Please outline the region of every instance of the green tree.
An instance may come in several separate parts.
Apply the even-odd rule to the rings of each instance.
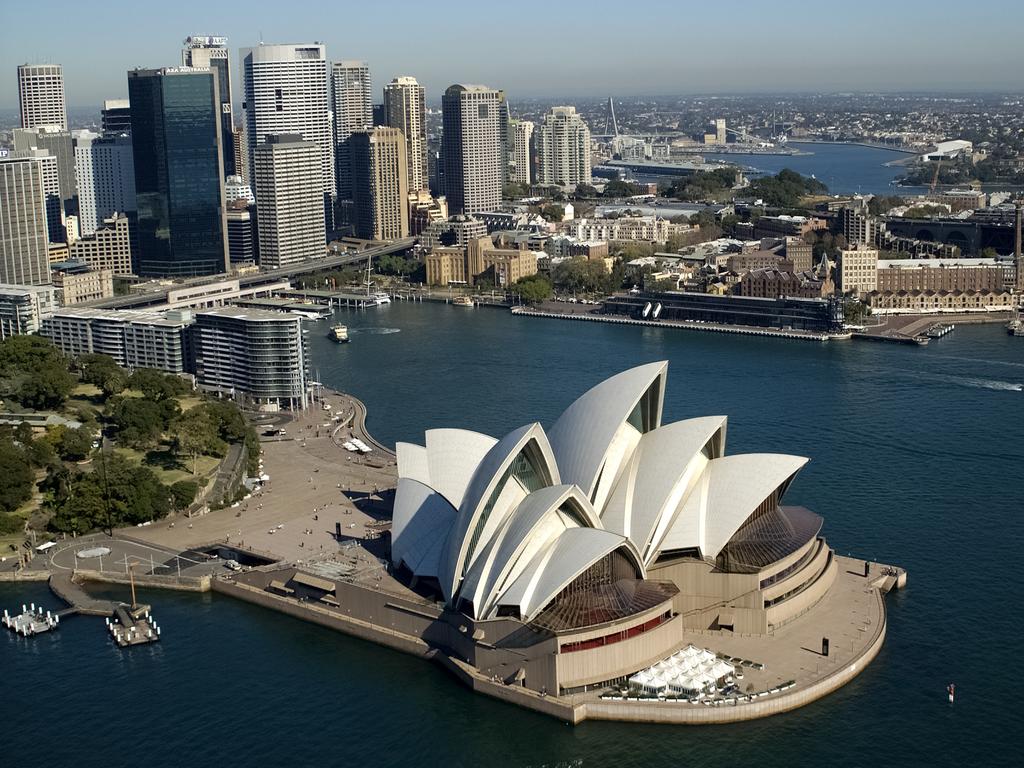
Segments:
[[[160,403],[150,399],[126,397],[113,399],[109,408],[111,420],[117,428],[118,438],[121,442],[130,447],[140,449],[150,448],[158,442],[167,424],[165,410]]]
[[[64,461],[79,461],[85,459],[91,452],[94,439],[92,431],[85,427],[69,428],[61,426],[51,428],[48,438],[57,453]]]
[[[153,369],[139,368],[131,375],[128,382],[129,386],[142,392],[146,398],[155,401],[163,400],[186,394],[189,390],[189,384],[185,379]]]
[[[186,412],[171,424],[170,429],[173,435],[174,450],[181,457],[192,459],[192,473],[197,475],[197,463],[199,455],[223,456],[227,449],[227,444],[220,437],[217,422],[205,408],[197,407]]]
[[[552,284],[548,279],[540,275],[534,275],[522,278],[515,284],[514,291],[519,294],[523,302],[530,304],[537,304],[550,298],[552,294]]]
[[[23,406],[36,409],[53,409],[61,407],[74,387],[75,380],[68,371],[63,363],[57,362],[45,364],[30,371],[19,387],[15,396]]]
[[[199,488],[197,482],[186,480],[181,480],[170,485],[171,503],[175,511],[182,511],[188,508],[196,498]]]
[[[81,381],[89,383],[101,389],[107,398],[124,390],[128,382],[128,373],[118,365],[111,356],[100,354],[87,354],[79,357],[77,362],[81,372]]]
[[[57,348],[48,340],[39,336],[25,335],[15,335],[7,338],[0,342],[0,374],[6,376],[36,370],[51,364],[66,365],[66,360]]]
[[[7,438],[0,442],[0,511],[14,511],[31,498],[35,475],[23,450]]]

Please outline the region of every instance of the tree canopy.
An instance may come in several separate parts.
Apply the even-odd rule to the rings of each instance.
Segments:
[[[779,208],[794,208],[799,206],[802,199],[809,195],[823,194],[827,192],[827,186],[816,179],[804,176],[788,168],[783,170],[774,176],[766,176],[755,179],[751,182],[746,195],[763,199],[767,206]]]

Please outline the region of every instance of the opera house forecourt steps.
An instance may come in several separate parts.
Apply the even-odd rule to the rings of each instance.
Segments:
[[[883,589],[906,581],[901,569],[837,556],[821,535],[822,518],[806,508],[782,505],[783,497],[808,458],[778,454],[726,454],[726,416],[707,416],[662,424],[667,362],[652,362],[610,377],[576,399],[548,430],[531,422],[499,438],[461,429],[428,429],[422,445],[399,443],[387,573],[369,581],[328,572],[312,560],[233,576],[215,588],[341,629],[404,650],[436,659],[475,690],[573,722],[588,718],[687,723],[725,722],[765,716],[806,704],[851,680],[876,654],[886,635]]]

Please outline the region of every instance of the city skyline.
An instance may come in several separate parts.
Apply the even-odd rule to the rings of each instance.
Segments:
[[[501,38],[516,43],[503,45],[486,31],[497,29],[465,2],[447,6],[444,14],[431,13],[419,5],[402,2],[386,11],[360,8],[320,9],[300,1],[285,18],[263,3],[248,4],[243,15],[234,5],[216,6],[186,0],[172,7],[153,7],[137,22],[126,16],[114,39],[108,15],[77,16],[74,27],[23,27],[16,38],[0,32],[0,68],[10,72],[23,63],[51,63],[64,65],[68,107],[80,110],[126,94],[125,72],[135,67],[174,66],[180,59],[181,41],[190,34],[214,34],[228,37],[234,77],[238,75],[237,50],[260,43],[325,43],[329,60],[356,59],[368,61],[374,74],[373,99],[379,101],[383,86],[395,75],[413,75],[425,86],[429,103],[436,103],[445,87],[455,82],[488,83],[520,98],[701,93],[1017,90],[1024,55],[1014,41],[1012,16],[1024,21],[1024,10],[996,0],[985,2],[952,26],[928,4],[915,2],[892,7],[873,0],[840,24],[825,24],[818,34],[793,35],[793,21],[806,17],[806,10],[794,3],[742,9],[743,26],[712,8],[687,8],[683,18],[678,8],[663,2],[649,3],[634,35],[625,35],[612,18],[622,10],[613,6],[551,7],[530,0],[520,6],[521,14],[501,17]],[[17,84],[14,76],[0,80],[0,109],[17,109]],[[907,24],[913,24],[914,40],[928,40],[927,45],[908,45]],[[73,12],[70,3],[57,1],[52,10]],[[570,23],[575,31],[571,39],[556,35]],[[964,44],[968,39],[986,40],[985,47]],[[396,11],[404,15],[401,26],[393,24]],[[994,14],[1003,20],[999,25],[988,24]]]

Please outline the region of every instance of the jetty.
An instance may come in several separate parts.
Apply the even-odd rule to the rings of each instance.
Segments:
[[[56,629],[59,624],[60,619],[59,615],[54,615],[33,603],[29,606],[22,604],[22,612],[17,615],[10,615],[5,608],[1,622],[8,629],[27,638]]]

